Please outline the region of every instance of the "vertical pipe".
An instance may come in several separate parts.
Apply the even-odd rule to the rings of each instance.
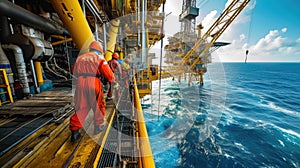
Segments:
[[[137,34],[137,47],[138,45],[137,49],[138,47],[137,51],[137,55],[140,59],[141,56],[139,50],[138,52],[141,42],[140,44],[141,38],[140,40],[141,36],[141,32],[140,28],[141,30],[141,25],[139,24],[137,24],[138,31]],[[137,12],[138,10],[137,15],[137,20],[138,22],[136,23],[140,23],[141,19],[140,20],[141,16],[141,11],[140,13],[141,9],[140,10],[141,6],[140,8],[141,4],[140,6],[141,1],[140,3],[141,0],[137,0]],[[135,66],[138,68],[141,68],[137,66]],[[142,60],[137,60],[140,61]]]
[[[36,93],[40,93],[40,89],[38,84],[35,70],[33,60],[30,60],[30,64],[32,72],[32,76],[33,78],[35,91]]]
[[[146,69],[147,59],[147,55],[146,51],[147,49],[146,42],[146,31],[145,24],[146,20],[145,17],[146,17],[145,15],[146,11],[146,5],[144,4],[148,2],[144,2],[147,0],[142,0],[142,23],[141,21],[142,25],[142,52],[141,61],[142,67],[140,68],[145,69]]]
[[[99,38],[98,35],[98,28],[97,19],[94,15],[95,25],[95,34],[96,40],[97,42]]]
[[[29,84],[28,81],[26,69],[26,63],[25,65],[22,49],[20,47],[12,44],[8,45],[2,45],[3,48],[7,49],[11,49],[13,52],[15,57],[17,72],[18,70],[18,76],[20,80],[20,84],[22,85],[23,89],[23,93],[26,94],[30,94]]]
[[[82,8],[84,16],[86,16],[85,4],[85,0],[82,0]]]
[[[65,46],[66,50],[66,52],[65,50],[68,64],[68,71],[71,75],[72,74],[71,70],[70,61],[69,55],[68,44],[66,40],[66,35],[65,38],[65,44],[66,48]]]
[[[83,12],[80,6],[79,1],[63,0],[51,0],[52,5],[59,15],[68,31],[72,37],[73,41],[77,44],[78,49],[82,50],[87,51],[88,47],[91,42],[95,40],[93,36],[92,32],[85,17]]]
[[[37,78],[39,85],[44,83],[44,80],[42,75],[42,71],[41,62],[37,61],[35,61],[34,64]]]
[[[121,50],[120,55],[120,60],[123,60],[124,58],[124,52],[125,51]]]
[[[111,24],[109,32],[109,38],[110,38],[107,44],[107,51],[106,49],[105,57],[106,61],[108,61],[112,59],[112,55],[114,52],[116,42],[117,38],[118,29],[120,21],[117,19],[110,21]]]
[[[104,40],[103,49],[105,52],[107,49],[107,45],[106,32],[107,34],[106,28],[106,24],[103,24],[102,29],[103,27],[103,36]]]

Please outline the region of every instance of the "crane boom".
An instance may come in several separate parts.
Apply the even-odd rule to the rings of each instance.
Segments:
[[[202,38],[198,40],[194,46],[186,53],[182,60],[183,64],[188,62],[187,61],[191,58],[190,57],[195,51],[198,48],[209,38],[207,37],[212,37],[211,41],[207,43],[196,59],[194,60],[190,66],[191,70],[192,69],[196,66],[195,65],[199,63],[201,59],[205,56],[209,49],[225,30],[232,22],[244,8],[250,1],[251,0],[233,0],[229,6],[223,11],[221,15],[208,30],[203,36]]]

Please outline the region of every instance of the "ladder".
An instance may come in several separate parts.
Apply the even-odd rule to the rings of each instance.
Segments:
[[[2,104],[13,103],[14,101],[12,95],[11,89],[9,84],[7,74],[5,69],[0,69],[0,106],[4,105]]]

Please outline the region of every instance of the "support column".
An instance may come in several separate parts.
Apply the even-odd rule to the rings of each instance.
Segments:
[[[40,85],[44,83],[44,80],[42,74],[42,70],[41,63],[39,61],[35,61],[34,64],[36,72],[37,79],[39,84]]]
[[[110,23],[109,36],[109,40],[107,44],[107,49],[105,53],[105,57],[106,61],[108,61],[112,59],[112,54],[114,53],[116,41],[117,36],[118,32],[118,30],[120,22],[119,20],[115,19],[116,20],[112,20]]]

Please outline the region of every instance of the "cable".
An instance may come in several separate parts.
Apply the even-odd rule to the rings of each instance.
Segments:
[[[46,68],[51,72],[59,77],[64,78],[66,80],[68,80],[67,77],[66,77],[55,72],[51,69],[50,68],[48,65],[48,61],[46,61],[45,64]]]
[[[161,77],[162,67],[161,69],[162,65],[162,55],[163,41],[163,37],[161,40],[160,58],[160,68],[159,83],[159,91],[158,106],[158,121],[159,119],[160,106],[161,90]],[[164,17],[162,19],[162,23],[161,36],[164,32],[163,33],[164,28]],[[164,4],[163,2],[163,10],[162,8],[163,16],[164,14],[165,2]]]
[[[248,34],[247,43],[249,46],[250,36],[251,38],[252,20],[253,12],[254,8],[253,10],[254,6],[251,10],[250,19],[249,27]],[[249,51],[247,48],[246,51],[245,64],[247,62]],[[252,7],[253,6],[255,2],[253,1]]]

